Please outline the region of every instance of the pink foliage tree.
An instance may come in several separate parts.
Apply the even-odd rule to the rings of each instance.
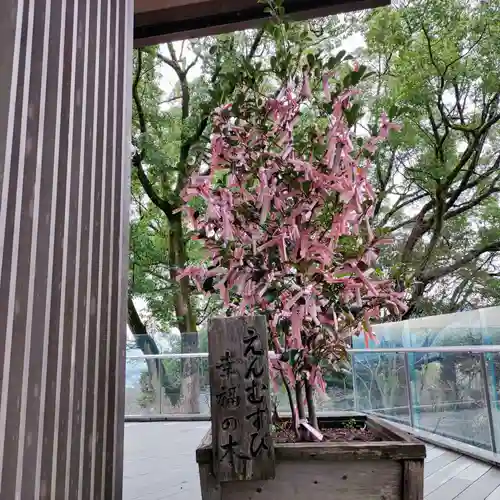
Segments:
[[[391,280],[384,279],[376,265],[380,247],[390,242],[376,234],[370,224],[375,196],[369,181],[370,159],[380,141],[384,141],[395,126],[383,114],[376,135],[355,141],[348,119],[358,93],[350,84],[332,92],[334,74],[317,75],[313,85],[314,73],[305,68],[301,81],[286,86],[278,93],[256,107],[240,103],[219,108],[214,116],[210,173],[205,175],[196,174],[183,194],[188,218],[197,237],[203,241],[210,265],[188,267],[180,277],[189,276],[202,293],[219,293],[228,314],[242,315],[263,314],[267,316],[275,357],[271,361],[271,374],[285,384],[292,411],[294,426],[298,435],[307,438],[300,426],[306,417],[306,404],[310,427],[318,428],[312,390],[322,387],[321,367],[327,364],[334,365],[347,357],[346,349],[351,336],[363,334],[367,340],[373,337],[370,322],[388,314],[398,315],[405,310],[402,294],[394,291]],[[201,198],[205,202],[202,216],[190,206],[191,200]],[[325,111],[314,116],[305,134],[302,122],[310,123],[313,108]],[[361,70],[354,64],[353,73]]]

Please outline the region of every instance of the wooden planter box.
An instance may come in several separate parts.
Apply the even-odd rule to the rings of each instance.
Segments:
[[[359,415],[354,418],[359,423],[364,423],[383,441],[371,442],[299,443],[285,444],[275,443],[276,475],[275,480],[259,481],[232,481],[218,484],[213,474],[212,440],[210,431],[205,437],[196,452],[203,500],[423,500],[423,479],[425,446],[415,438],[374,417]],[[354,417],[341,416],[322,419],[324,424],[334,427],[342,426]]]

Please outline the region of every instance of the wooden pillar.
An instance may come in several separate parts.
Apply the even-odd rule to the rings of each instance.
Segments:
[[[32,499],[117,500],[121,499],[123,441],[125,328],[130,136],[130,100],[133,0],[2,0],[0,23],[0,471],[0,499]]]

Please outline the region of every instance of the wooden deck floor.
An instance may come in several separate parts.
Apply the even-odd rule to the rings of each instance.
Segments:
[[[124,488],[124,500],[201,500],[195,456],[195,450],[209,426],[209,422],[175,423],[153,422],[155,423],[126,423],[125,434]],[[478,461],[428,444],[425,468],[425,500],[500,500],[500,469]]]
[[[424,472],[425,479],[424,488],[424,496],[426,500],[500,500],[500,469],[459,454],[431,445],[427,445],[427,455]]]

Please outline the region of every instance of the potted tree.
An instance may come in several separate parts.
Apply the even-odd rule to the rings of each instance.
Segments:
[[[241,481],[218,483],[213,473],[210,435],[197,451],[204,500],[308,498],[312,500],[330,498],[391,500],[396,499],[415,500],[423,498],[423,463],[425,447],[407,435],[374,418],[362,416],[323,419],[316,414],[314,392],[323,388],[322,368],[348,360],[347,341],[354,335],[374,336],[369,323],[386,315],[399,315],[405,308],[403,297],[375,264],[381,247],[389,242],[370,227],[375,197],[369,181],[371,161],[377,146],[396,126],[382,113],[378,127],[367,137],[355,137],[353,131],[360,109],[356,87],[367,75],[365,67],[356,65],[341,53],[327,61],[309,56],[300,76],[266,99],[255,93],[219,109],[214,114],[210,171],[202,175],[196,172],[183,195],[194,236],[203,241],[210,265],[187,268],[179,278],[189,275],[202,292],[220,295],[228,316],[264,315],[270,332],[270,377],[285,387],[290,407],[290,418],[273,417],[273,433],[276,467],[276,478],[266,481]]]

